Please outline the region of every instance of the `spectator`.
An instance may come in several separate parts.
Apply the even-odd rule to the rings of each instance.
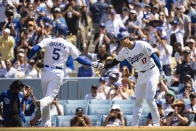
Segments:
[[[63,115],[64,113],[64,111],[62,110],[64,110],[62,105],[60,104],[58,104],[58,96],[56,96],[53,101],[50,107],[50,109],[51,115],[50,113],[51,116],[58,115]]]
[[[155,98],[159,100],[162,99],[163,99],[167,96],[166,95],[168,92],[169,91],[167,81],[166,79],[162,80],[161,80],[158,85],[158,89],[159,88],[156,93]]]
[[[186,75],[190,75],[193,79],[194,73],[195,72],[192,68],[193,63],[194,64],[190,57],[191,55],[190,49],[189,47],[185,47],[183,51],[183,59],[182,64],[178,65],[177,64],[177,68],[175,72],[174,77],[171,81],[171,85],[172,84],[175,82],[183,83],[183,79]]]
[[[187,44],[191,51],[191,60],[192,58],[194,62],[196,57],[196,51],[194,38],[193,40],[192,38],[188,40],[187,43]]]
[[[17,70],[11,66],[11,61],[10,60],[6,60],[5,62],[6,66],[3,72],[4,72],[3,76],[6,78],[16,78],[19,76],[17,76],[18,74]]]
[[[120,27],[124,27],[124,25],[122,21],[120,21],[122,20],[116,17],[116,13],[113,9],[110,13],[111,19],[106,22],[106,29],[107,33],[111,35],[112,36],[116,36],[117,38],[117,35],[119,32]]]
[[[196,93],[194,92],[195,93],[192,92],[189,96],[190,101],[191,103],[186,106],[187,108],[186,109],[189,114],[192,114],[196,116]]]
[[[108,92],[110,89],[111,88],[107,86],[107,81],[106,77],[102,77],[99,79],[100,87],[98,89],[99,94],[100,93],[104,93],[105,97],[106,97]]]
[[[174,55],[175,60],[177,64],[178,65],[182,63],[183,59],[183,51],[182,46],[180,42],[177,42],[173,45],[175,45],[174,50],[176,51]]]
[[[119,105],[113,105],[110,112],[106,118],[104,122],[104,126],[125,126],[125,121],[123,113],[120,109]]]
[[[2,54],[3,61],[4,60],[13,60],[14,58],[14,49],[15,41],[13,37],[11,36],[10,35],[10,29],[7,28],[3,30],[3,35],[4,36],[0,37],[0,44],[1,42],[0,47],[0,51]]]
[[[95,51],[93,52],[98,53],[98,50],[102,44],[104,44],[108,47],[106,48],[109,49],[110,41],[109,35],[107,33],[105,28],[105,24],[103,23],[102,22],[99,26],[99,32],[94,35],[94,38],[93,43],[95,46]]]
[[[163,104],[163,108],[165,112],[166,117],[171,111],[172,113],[173,109],[171,106],[175,101],[175,93],[172,91],[168,91],[165,97],[166,102],[164,103]]]
[[[128,94],[126,95],[134,97],[135,95],[135,90],[134,92],[135,88],[135,81],[132,80],[131,82],[128,78],[124,77],[123,77],[121,81],[122,85],[121,89],[122,87],[122,92]]]
[[[184,92],[180,93],[178,97],[178,99],[185,99],[183,98],[188,99],[190,94],[191,94],[193,87],[192,88],[192,83],[186,83],[184,87]]]
[[[111,88],[112,87],[114,83],[118,81],[118,78],[116,74],[112,74],[112,72],[109,76],[109,80],[108,81],[107,86]]]
[[[83,127],[87,127],[92,126],[91,123],[91,122],[90,118],[85,115],[83,111],[83,108],[79,107],[76,109],[76,111],[75,116],[71,119],[70,124],[71,127],[78,126]]]
[[[127,94],[122,91],[121,84],[116,82],[115,84],[114,82],[114,84],[110,89],[107,95],[107,99],[114,100],[119,100],[128,99],[128,94]],[[114,92],[112,95],[112,91],[114,90]]]
[[[23,126],[23,122],[25,122],[24,113],[25,105],[23,97],[21,93],[20,92],[24,85],[21,81],[17,80],[15,80],[10,86],[8,90],[3,91],[0,95],[0,102],[3,102],[3,116],[4,126],[9,127],[21,127]]]
[[[129,69],[128,66],[123,66],[120,71],[122,72],[122,77],[124,77],[128,78],[131,74]]]
[[[180,100],[175,101],[172,105],[172,107],[174,110],[174,111],[167,115],[166,122],[166,126],[188,126],[190,124],[190,120],[188,112],[185,111],[185,106],[184,101],[180,99]]]
[[[6,21],[6,17],[5,10],[6,12],[7,1],[6,0],[2,0],[0,3],[1,10],[0,11],[0,15],[1,13],[0,18],[0,31],[2,31],[2,28]]]
[[[165,122],[164,116],[165,118],[165,113],[162,106],[162,102],[159,100],[156,101],[156,102],[158,109],[158,110],[160,117],[160,126],[164,126],[166,121]],[[153,125],[152,121],[152,117],[151,113],[149,113],[146,120],[146,125],[148,126],[152,126]]]
[[[179,86],[179,93],[183,93],[185,88],[184,89],[185,85],[190,84],[192,87],[193,85],[193,80],[190,75],[186,75],[183,79],[183,83],[181,84],[179,84],[178,88]],[[194,89],[191,90],[194,91]]]
[[[32,88],[29,87],[31,86],[26,85],[23,89],[23,94],[25,105],[25,114],[23,115],[28,116],[32,116],[33,112],[34,113],[36,106],[36,99],[33,92]]]
[[[31,59],[29,64],[26,70],[25,74],[25,78],[40,78],[40,73],[36,66],[36,64],[35,60]]]
[[[99,93],[98,88],[96,85],[92,85],[91,88],[91,93],[90,93],[85,96],[85,100],[90,100],[94,99],[99,100],[105,100],[106,98],[104,94],[105,93]]]

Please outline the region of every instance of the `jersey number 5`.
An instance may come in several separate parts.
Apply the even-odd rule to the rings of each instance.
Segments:
[[[146,57],[145,57],[141,60],[144,65],[146,62]]]
[[[60,54],[59,53],[61,50],[62,49],[54,48],[53,53],[53,57],[51,57],[55,60],[58,60],[60,58]]]

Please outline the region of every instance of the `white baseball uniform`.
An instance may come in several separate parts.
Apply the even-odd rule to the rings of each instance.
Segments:
[[[42,118],[43,126],[51,127],[51,118],[49,108],[50,103],[53,101],[58,92],[63,81],[64,73],[64,67],[65,63],[70,55],[75,59],[79,57],[80,53],[79,51],[73,44],[66,40],[62,38],[58,37],[53,37],[49,38],[46,38],[38,44],[41,48],[45,48],[44,63],[44,70],[42,73],[41,78],[42,90],[44,98],[40,100],[42,113]]]
[[[136,96],[134,112],[133,121],[133,126],[138,126],[139,118],[141,116],[142,110],[142,104],[145,97],[151,111],[154,126],[155,125],[159,125],[160,118],[159,115],[158,109],[156,104],[154,98],[156,91],[157,85],[159,81],[159,76],[160,74],[158,68],[155,64],[154,60],[150,57],[154,51],[150,44],[144,41],[139,41],[139,40],[134,42],[134,46],[132,49],[126,48],[122,48],[116,58],[117,61],[122,61],[125,59],[134,67],[138,73],[138,79],[137,81],[135,94]]]

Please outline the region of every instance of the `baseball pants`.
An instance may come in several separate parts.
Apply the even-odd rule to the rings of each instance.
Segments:
[[[136,96],[135,105],[133,113],[133,121],[132,126],[138,126],[140,115],[141,117],[142,110],[142,106],[144,99],[145,98],[149,107],[151,111],[153,123],[153,125],[160,125],[160,118],[157,106],[154,98],[156,91],[157,85],[159,81],[159,76],[160,74],[158,69],[156,66],[152,69],[150,69],[143,73],[141,72],[138,73],[138,78],[136,86],[135,95]]]
[[[50,105],[56,96],[59,91],[61,85],[63,81],[64,73],[64,71],[59,69],[45,69],[45,71],[43,72],[41,77],[42,91],[44,98],[43,97],[40,101],[41,105],[42,119],[42,125],[45,127],[51,127],[51,120],[50,109]]]

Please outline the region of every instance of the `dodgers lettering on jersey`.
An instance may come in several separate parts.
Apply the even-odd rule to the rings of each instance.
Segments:
[[[142,71],[150,69],[151,67],[155,65],[155,64],[152,58],[150,57],[154,51],[153,52],[153,48],[150,45],[150,44],[144,41],[138,41],[140,40],[136,41],[135,40],[134,47],[131,49],[130,49],[126,47],[122,48],[122,49],[119,53],[116,58],[119,61],[123,61],[125,59],[133,66],[135,67],[136,71]]]
[[[41,48],[45,48],[44,65],[48,65],[52,67],[56,67],[57,66],[63,68],[64,68],[65,63],[70,55],[75,59],[80,56],[80,52],[73,44],[68,41],[62,38],[58,38],[54,37],[55,38],[50,37],[52,38],[46,38],[38,44]]]

